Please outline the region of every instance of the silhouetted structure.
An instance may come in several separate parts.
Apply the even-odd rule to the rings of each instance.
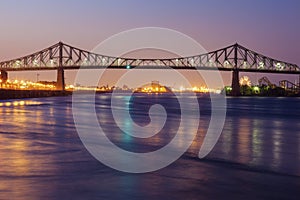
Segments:
[[[236,44],[211,52],[199,55],[169,59],[135,59],[118,57],[114,57],[97,54],[84,50],[59,42],[59,43],[33,54],[16,59],[0,63],[0,70],[5,72],[10,71],[39,70],[57,70],[57,90],[64,90],[65,86],[64,75],[64,70],[84,68],[85,69],[101,69],[106,68],[125,69],[129,70],[138,67],[146,69],[167,69],[171,68],[181,70],[211,70],[232,71],[232,89],[231,94],[237,97],[240,93],[239,76],[239,72],[254,72],[271,73],[294,74],[300,74],[300,68],[295,64],[284,62],[268,57],[246,48],[236,43]]]
[[[2,70],[0,72],[0,79],[2,83],[5,83],[7,81],[8,77],[8,73],[6,71]]]

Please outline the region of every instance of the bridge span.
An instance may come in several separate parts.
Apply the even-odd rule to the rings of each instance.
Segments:
[[[65,84],[64,71],[74,69],[102,69],[106,68],[119,69],[133,69],[137,67],[141,69],[168,69],[172,68],[178,70],[209,70],[232,71],[232,95],[236,96],[240,95],[239,72],[271,73],[290,74],[300,74],[300,69],[298,65],[271,58],[251,50],[242,46],[237,43],[220,49],[203,54],[186,57],[180,57],[168,59],[146,59],[128,58],[107,56],[91,52],[60,42],[56,44],[35,53],[15,59],[0,62],[0,79],[5,82],[8,78],[7,73],[9,71],[44,70],[57,70],[57,90],[64,90]]]

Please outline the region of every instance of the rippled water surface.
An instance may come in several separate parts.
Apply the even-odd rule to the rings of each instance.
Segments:
[[[164,169],[154,172],[143,174],[130,174],[116,171],[102,164],[90,155],[79,138],[74,123],[72,111],[72,97],[56,97],[48,98],[0,101],[0,199],[139,199],[168,198],[177,199],[213,199],[235,198],[254,199],[279,198],[298,199],[300,194],[300,98],[260,98],[256,97],[242,98],[227,98],[227,116],[221,137],[211,153],[204,160],[200,160],[197,156],[210,120],[210,100],[206,97],[198,97],[198,105],[201,113],[200,121],[191,119],[190,124],[181,134],[196,131],[197,135],[189,150],[177,161]],[[150,95],[136,96],[131,111],[131,117],[139,126],[146,126],[150,121],[148,111],[151,105],[158,103],[165,107],[168,115],[167,121],[161,132],[148,139],[138,139],[124,134],[116,124],[112,116],[110,104],[110,95],[97,95],[95,106],[99,123],[111,141],[119,147],[129,151],[138,152],[150,152],[156,150],[169,143],[177,132],[181,113],[175,98],[171,96]],[[83,108],[82,117],[88,118],[91,113],[85,113]],[[125,100],[129,98],[125,95],[119,95],[118,99]],[[83,96],[81,104],[84,108],[85,102]],[[128,119],[123,119],[126,124]],[[124,109],[120,107],[115,109]]]

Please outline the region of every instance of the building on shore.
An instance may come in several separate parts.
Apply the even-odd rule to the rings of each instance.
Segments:
[[[172,92],[170,88],[166,86],[161,85],[159,82],[160,81],[153,81],[149,84],[147,84],[143,86],[136,89],[135,92],[150,93],[168,93]]]

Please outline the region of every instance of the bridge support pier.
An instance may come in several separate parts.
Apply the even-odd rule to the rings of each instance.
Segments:
[[[1,82],[0,80],[1,83],[6,83],[6,82],[8,79],[8,73],[6,71],[2,70],[0,70],[0,78]]]
[[[64,77],[63,60],[63,43],[61,42],[59,42],[59,66],[57,72],[57,82],[56,89],[62,91],[66,90],[65,89],[65,81]]]
[[[65,90],[65,85],[64,74],[64,70],[63,68],[59,68],[57,71],[57,81],[56,88],[57,90],[61,90],[61,91]]]
[[[232,73],[232,83],[231,87],[232,87],[231,95],[234,96],[240,96],[240,88],[239,77],[239,73],[238,69],[234,69]]]

